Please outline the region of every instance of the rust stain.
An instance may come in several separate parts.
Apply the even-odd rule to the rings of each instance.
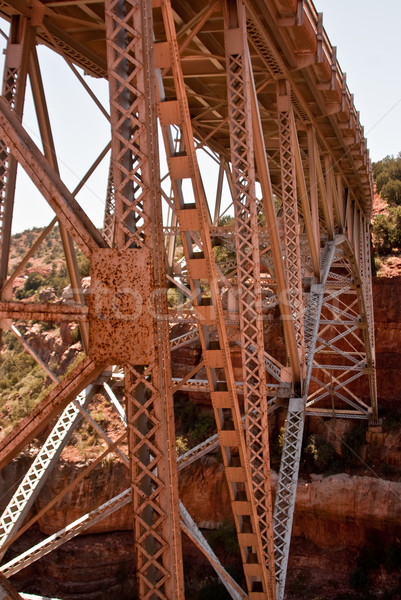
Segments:
[[[151,308],[153,263],[150,251],[145,248],[121,250],[108,248],[97,251],[92,258],[91,275],[91,289],[89,309],[89,355],[97,362],[109,361],[118,364],[126,364],[145,365],[152,361],[155,346],[154,321]]]

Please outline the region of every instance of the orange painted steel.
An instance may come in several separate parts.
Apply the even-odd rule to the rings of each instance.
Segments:
[[[369,234],[373,182],[366,142],[345,78],[312,0],[152,0],[5,0],[0,3],[0,15],[11,22],[0,107],[0,233],[1,327],[6,330],[12,320],[71,321],[80,323],[85,358],[0,442],[0,469],[6,466],[89,384],[118,370],[124,385],[131,484],[131,502],[139,599],[185,600],[181,530],[190,531],[191,540],[217,565],[202,537],[180,521],[174,423],[173,393],[194,384],[210,394],[243,565],[246,592],[231,584],[231,597],[255,600],[283,599],[302,437],[305,415],[337,416],[377,420],[377,411]],[[60,178],[36,46],[44,43],[62,56],[111,125],[111,165],[108,180],[103,234],[99,232],[74,197],[106,154],[107,146],[72,194]],[[17,164],[23,168],[57,215],[74,303],[17,302],[12,296],[13,283],[34,251],[29,252],[7,280]],[[273,524],[269,467],[268,410],[289,408]],[[202,348],[202,360],[178,380],[172,378],[170,351],[197,340]],[[44,153],[34,143],[22,123],[25,86],[29,75]],[[76,67],[109,81],[110,112],[102,106]],[[74,241],[91,262],[91,289],[86,307],[76,260]],[[211,174],[203,172],[199,152],[203,149],[218,167],[215,203],[208,203]],[[241,344],[242,381],[235,380],[232,348]],[[284,351],[270,341],[270,321],[279,313],[276,334],[285,341]],[[171,287],[185,299],[170,311],[167,304],[167,287]],[[170,341],[170,324],[183,323],[189,330]],[[213,247],[221,245],[231,258],[218,263]],[[364,381],[370,400],[358,398],[355,383]],[[163,147],[168,173],[160,173],[159,146]],[[183,257],[177,258],[177,242],[182,243]],[[35,250],[46,237],[43,233],[34,244]],[[215,448],[215,439],[205,447]]]

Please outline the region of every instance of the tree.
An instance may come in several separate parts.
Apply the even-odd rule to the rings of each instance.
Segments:
[[[401,151],[396,157],[392,156],[387,156],[383,159],[373,164],[373,170],[377,192],[381,194],[381,196],[387,200],[390,205],[401,205]]]
[[[372,230],[374,245],[379,254],[387,254],[396,248],[401,249],[401,206],[391,206],[387,215],[382,214],[376,216],[372,223]]]
[[[381,194],[382,198],[386,199],[390,205],[401,205],[401,179],[389,179],[384,185],[381,190]]]

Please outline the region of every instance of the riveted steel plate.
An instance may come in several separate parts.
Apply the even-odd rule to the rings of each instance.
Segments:
[[[152,310],[151,306],[153,265],[152,254],[144,248],[121,250],[106,248],[94,253],[91,264],[91,289],[89,309],[89,355],[100,363],[110,359],[110,363],[122,364],[145,365],[151,363],[155,345]]]

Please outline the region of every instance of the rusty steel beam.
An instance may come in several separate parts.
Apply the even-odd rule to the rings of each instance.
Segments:
[[[96,339],[95,344],[106,343],[110,362],[118,346],[120,361],[124,366],[132,499],[132,515],[135,545],[135,558],[139,597],[169,600],[184,599],[184,585],[175,448],[173,393],[167,312],[165,257],[157,132],[156,87],[153,42],[152,0],[106,0],[105,8],[112,135],[112,176],[114,188],[114,225],[113,248],[107,251],[105,259],[92,274],[95,286],[99,272],[99,282],[110,286],[118,278],[116,294],[138,292],[149,305],[150,314],[144,311],[134,319],[127,307],[124,313],[129,319],[129,343],[121,349],[121,332],[126,330],[127,321],[122,321],[109,339]],[[100,327],[100,338],[105,337]]]
[[[3,139],[10,148],[11,153],[13,154],[56,213],[59,219],[85,254],[89,256],[99,248],[106,247],[106,243],[103,237],[54,171],[22,126],[20,122],[9,108],[4,98],[0,98],[0,126]]]
[[[196,156],[186,88],[176,39],[174,19],[170,2],[163,0],[161,4],[161,12],[163,20],[163,34],[160,40],[156,40],[155,56],[157,61],[156,65],[161,69],[158,88],[160,100],[158,107],[175,203],[189,275],[193,305],[198,323],[198,329],[211,392],[211,396],[235,521],[249,596],[251,600],[270,593],[271,586],[264,558],[255,499],[253,495],[251,478],[232,366],[216,270],[212,253],[210,231],[210,218]],[[168,73],[169,68],[173,75],[175,100],[166,100],[163,75]],[[179,135],[183,151],[176,154],[173,133]],[[190,184],[192,193],[188,195],[183,192],[183,183]]]
[[[250,91],[252,74],[248,54],[245,7],[239,2],[227,0],[225,4],[225,39],[227,82],[233,188],[233,199],[235,218],[238,293],[237,298],[239,306],[241,347],[246,440],[252,477],[253,492],[255,497],[265,560],[268,569],[270,586],[266,597],[275,598],[275,577],[272,526],[272,502],[267,413],[265,402],[266,388],[266,374],[264,362],[264,343],[258,226],[258,206],[255,187],[255,165],[253,149],[252,118]]]
[[[5,467],[8,463],[50,423],[77,395],[103,371],[106,365],[98,364],[88,357],[80,363],[57,385],[49,392],[47,396],[37,404],[34,408],[4,439],[0,441],[0,470]]]
[[[59,175],[58,162],[48,113],[46,99],[36,49],[34,49],[31,55],[30,66],[30,78],[32,90],[44,152],[44,155],[47,159],[57,175]],[[75,302],[85,305],[82,288],[79,270],[72,238],[62,222],[59,222],[59,229],[65,257],[73,297]],[[89,336],[88,325],[85,323],[79,323],[80,330],[83,347],[86,353],[88,350]]]
[[[57,322],[62,321],[79,321],[77,322],[87,321],[88,315],[88,306],[66,304],[62,305],[36,302],[26,302],[10,301],[8,302],[0,302],[0,319],[36,320]]]
[[[106,21],[91,1],[42,3],[25,0],[5,0],[0,11],[13,21],[6,66],[21,69],[4,77],[11,84],[0,102],[0,136],[4,145],[3,184],[9,182],[5,232],[10,230],[15,178],[8,165],[20,163],[52,207],[59,221],[76,305],[10,302],[14,276],[27,263],[29,252],[7,282],[9,233],[3,236],[3,291],[0,314],[4,327],[10,319],[73,320],[91,327],[83,339],[88,355],[0,444],[2,467],[59,414],[66,403],[106,365],[124,366],[132,514],[140,600],[184,600],[184,589],[175,454],[173,392],[189,385],[210,391],[218,434],[195,452],[200,455],[219,440],[250,600],[273,600],[275,595],[267,447],[263,447],[268,407],[274,409],[274,398],[266,403],[266,393],[280,395],[279,404],[287,404],[292,389],[276,511],[278,600],[283,598],[304,415],[336,415],[349,418],[377,417],[368,221],[371,204],[371,173],[357,111],[312,1],[265,0],[263,8],[254,0],[227,0],[206,5],[199,0],[105,0]],[[71,62],[109,79],[112,154],[103,238],[59,178],[42,80],[34,48],[35,36],[61,54],[107,118],[107,113]],[[224,170],[234,202],[236,233],[211,229],[210,211],[198,165],[197,148],[206,148],[220,166],[213,223],[217,225],[221,211]],[[204,359],[179,382],[172,379],[170,350],[189,340],[169,340],[169,319],[196,324]],[[262,301],[260,270],[268,272],[269,290],[279,306],[288,357],[272,361],[264,351],[262,314],[274,304]],[[22,97],[15,86],[24,87],[28,65],[45,157],[21,127]],[[91,260],[91,291],[88,309],[84,304],[76,268],[72,238]],[[164,141],[172,194],[161,189],[158,150],[157,112]],[[212,248],[216,235],[229,250],[237,249],[236,264],[215,265]],[[177,312],[167,310],[165,288],[172,282],[186,294],[186,306]],[[244,382],[236,385],[229,343],[241,337]],[[183,243],[182,273],[166,276],[165,253],[172,270],[177,236]],[[371,406],[358,398],[353,387],[360,377],[369,379]],[[224,293],[232,299],[238,287],[239,311],[223,309]],[[237,390],[244,392],[247,426],[244,434]],[[162,199],[170,209],[168,227],[163,230]],[[220,568],[203,540],[195,543]],[[208,380],[190,379],[204,366]],[[256,224],[260,216],[267,221],[263,232]],[[229,582],[235,596],[246,596]],[[282,202],[280,213],[276,214],[275,201]],[[309,298],[306,319],[301,313]],[[16,112],[10,108],[18,95]]]
[[[5,69],[3,79],[2,96],[9,107],[15,114],[19,120],[22,120],[29,61],[34,43],[36,26],[32,27],[31,21],[15,14],[11,21],[10,33],[6,53]],[[0,284],[1,288],[7,276],[13,212],[14,208],[15,188],[17,173],[17,164],[15,158],[8,153],[6,139],[1,139],[0,159],[1,163],[0,175],[1,179],[0,214]]]
[[[296,339],[295,329],[292,314],[286,273],[284,268],[282,250],[279,235],[272,187],[267,160],[256,91],[253,83],[250,87],[252,118],[252,124],[254,135],[254,149],[259,181],[261,186],[263,198],[263,206],[269,231],[269,237],[274,265],[274,272],[278,286],[279,304],[282,317],[284,333],[291,364],[293,382],[300,385],[301,379],[301,368]]]
[[[277,81],[277,100],[279,127],[281,171],[281,187],[283,207],[284,235],[284,246],[287,278],[289,286],[289,296],[294,323],[295,332],[299,356],[302,363],[304,362],[304,330],[303,315],[304,311],[302,285],[300,238],[300,224],[298,216],[298,203],[296,179],[294,140],[295,136],[290,84],[287,80],[281,79]]]

